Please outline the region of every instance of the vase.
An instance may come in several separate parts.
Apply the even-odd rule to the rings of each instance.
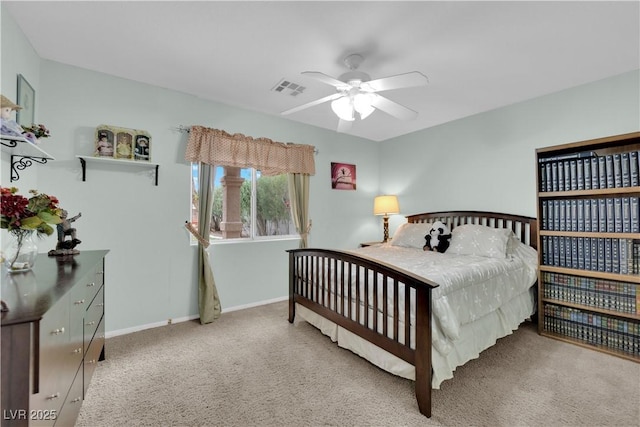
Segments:
[[[38,248],[36,242],[36,230],[13,230],[8,233],[7,242],[3,250],[4,263],[7,268],[8,272],[13,273],[28,271],[34,267],[38,253]]]

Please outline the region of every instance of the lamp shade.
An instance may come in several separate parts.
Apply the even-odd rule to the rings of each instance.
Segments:
[[[397,214],[400,212],[398,203],[397,196],[393,195],[384,195],[375,197],[374,202],[374,215],[384,215]]]
[[[375,111],[375,108],[371,105],[374,94],[368,93],[362,93],[355,95],[353,102],[354,109],[360,114],[360,119],[363,120],[368,117],[371,113]]]
[[[331,102],[331,107],[335,114],[341,119],[347,121],[354,121],[354,109],[350,97],[343,97],[335,100]]]

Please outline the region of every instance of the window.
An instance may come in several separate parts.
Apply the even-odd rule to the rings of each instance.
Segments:
[[[250,168],[235,168],[216,166],[215,171],[214,194],[213,209],[210,230],[210,241],[219,240],[242,239],[248,240],[269,239],[287,237],[297,237],[295,226],[291,218],[287,173],[275,176],[262,176],[260,171]],[[199,163],[192,163],[192,190],[191,223],[198,224],[198,179]]]

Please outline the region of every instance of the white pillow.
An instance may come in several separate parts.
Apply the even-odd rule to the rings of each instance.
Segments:
[[[472,224],[459,225],[453,230],[450,245],[446,253],[462,255],[474,255],[495,258],[505,258],[509,239],[512,234],[512,230],[503,228],[494,228],[482,225]]]
[[[426,242],[425,240],[425,236],[431,228],[432,224],[430,223],[403,223],[396,231],[391,241],[391,245],[396,246],[422,249]]]

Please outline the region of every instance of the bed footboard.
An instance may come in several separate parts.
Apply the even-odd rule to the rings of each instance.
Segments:
[[[394,266],[344,251],[321,249],[289,249],[289,322],[293,323],[295,316],[295,303],[300,304],[379,347],[415,366],[416,375],[415,390],[420,412],[430,418],[431,411],[431,291],[437,284]]]

